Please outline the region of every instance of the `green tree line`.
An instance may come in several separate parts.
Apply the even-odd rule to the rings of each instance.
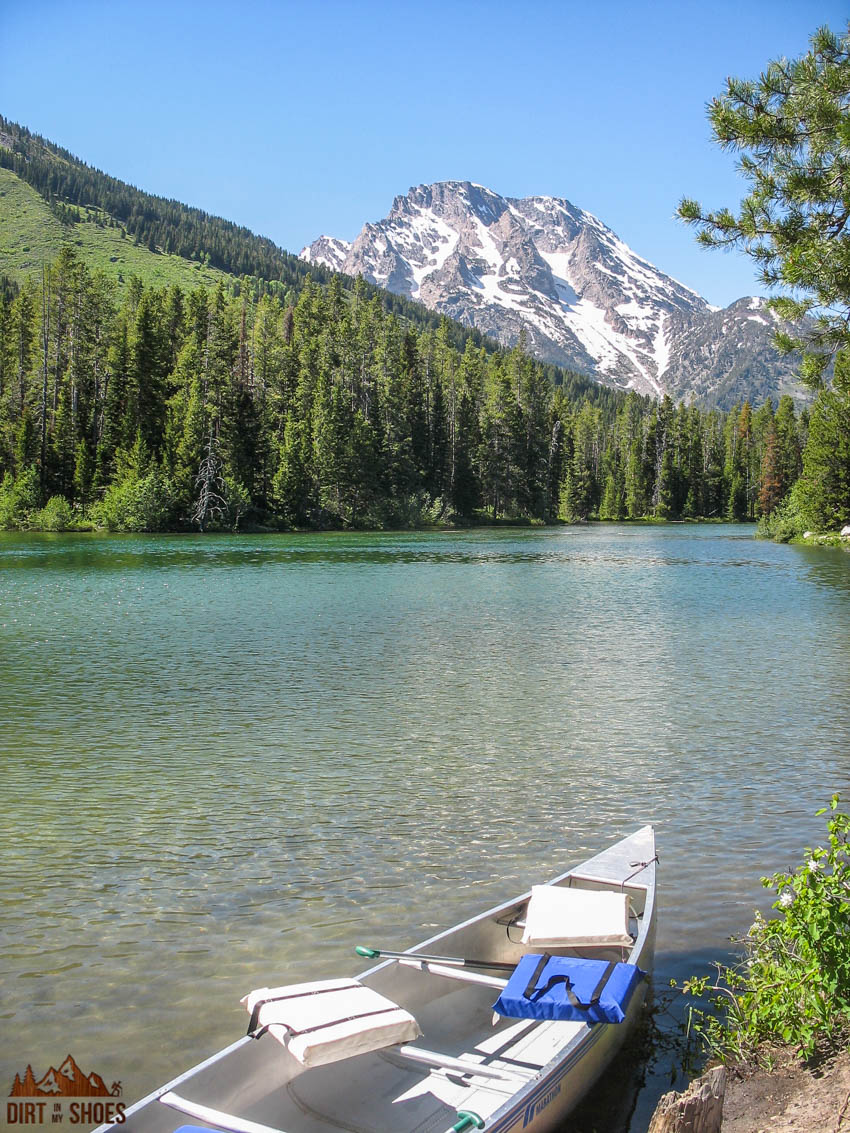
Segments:
[[[620,393],[576,379],[553,382],[551,369],[529,358],[521,344],[510,350],[489,350],[470,339],[459,350],[446,319],[435,329],[413,327],[389,312],[361,280],[348,293],[337,276],[325,288],[308,278],[293,306],[244,289],[155,290],[135,279],[119,299],[109,279],[90,270],[69,246],[40,277],[0,298],[0,526],[60,528],[82,522],[117,530],[156,530],[263,525],[273,527],[395,527],[435,521],[727,518],[745,520],[771,515],[800,479],[812,446],[814,418],[796,413],[790,398],[755,409],[745,402],[727,414]]]
[[[240,287],[251,289],[256,297],[268,291],[291,303],[308,279],[326,286],[335,274],[321,265],[310,265],[244,227],[174,200],[151,195],[88,165],[63,148],[20,125],[0,116],[0,130],[11,143],[10,149],[0,144],[0,166],[11,170],[44,197],[60,221],[69,229],[69,237],[76,223],[97,217],[97,223],[119,228],[152,252],[173,254],[220,269],[238,279]],[[364,286],[370,298],[378,297],[385,310],[417,326],[437,330],[442,317],[418,303],[365,282]],[[497,347],[477,330],[450,320],[444,332],[462,350],[468,340],[492,350]],[[349,291],[355,281],[343,275],[343,286]]]

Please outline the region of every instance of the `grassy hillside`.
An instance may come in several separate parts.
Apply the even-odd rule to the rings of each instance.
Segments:
[[[41,272],[42,264],[52,262],[63,245],[72,245],[88,268],[106,272],[122,288],[134,274],[156,289],[175,284],[186,290],[247,278],[258,293],[269,292],[285,303],[296,301],[308,277],[324,288],[336,274],[319,265],[307,265],[269,240],[229,221],[177,201],[151,195],[90,166],[61,147],[0,115],[0,281],[8,276],[15,284]],[[404,327],[433,331],[443,324],[450,344],[462,352],[468,342],[494,352],[499,345],[477,330],[446,318],[420,304],[367,283],[364,294],[377,299],[384,311],[397,317]],[[619,402],[613,391],[584,376],[546,364],[544,370],[551,383],[562,386],[574,397],[588,397],[597,402]],[[350,295],[355,281],[342,275],[343,292]]]
[[[106,214],[95,208],[76,208],[77,222],[70,225],[63,224],[40,194],[10,170],[0,167],[0,273],[21,284],[28,276],[40,274],[43,264],[53,262],[64,243],[73,245],[91,269],[102,271],[114,279],[120,288],[135,274],[150,286],[160,287],[176,284],[185,289],[214,285],[221,279],[233,279],[219,270],[172,255],[152,252],[145,246],[137,245],[122,226],[113,226]]]
[[[256,282],[259,290],[296,299],[308,277],[325,287],[335,274],[319,265],[309,265],[246,228],[177,201],[149,194],[90,166],[61,147],[0,115],[0,170],[7,193],[19,194],[22,182],[43,204],[35,214],[36,199],[31,195],[13,202],[24,206],[18,215],[9,196],[1,198],[0,272],[16,279],[39,270],[44,255],[68,242],[76,245],[87,264],[125,277],[134,272],[150,283],[176,282],[188,287],[222,278],[248,278]],[[399,317],[405,325],[436,330],[443,317],[421,305],[367,283],[366,294],[378,298],[384,310]],[[449,321],[448,332],[451,342],[462,349],[468,340],[492,350],[497,347],[477,330]],[[343,288],[349,292],[354,281],[343,275]],[[216,269],[205,276],[204,267]]]

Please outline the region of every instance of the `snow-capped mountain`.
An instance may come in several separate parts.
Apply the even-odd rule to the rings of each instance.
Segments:
[[[386,220],[366,224],[353,243],[324,235],[301,251],[301,259],[366,279],[475,327],[509,346],[525,331],[529,350],[539,358],[593,375],[606,384],[726,406],[745,396],[753,400],[786,392],[802,396],[793,378],[793,364],[777,354],[772,344],[774,318],[759,298],[744,298],[722,311],[636,254],[600,220],[563,199],[548,197],[506,198],[471,182],[450,181],[415,188],[395,199]]]

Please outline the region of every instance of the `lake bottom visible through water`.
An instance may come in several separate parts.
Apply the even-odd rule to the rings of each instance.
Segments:
[[[758,878],[795,865],[824,828],[814,812],[847,786],[850,709],[850,555],[760,542],[747,527],[602,525],[576,528],[370,535],[112,537],[0,535],[0,632],[4,839],[0,875],[3,1043],[0,1085],[31,1065],[37,1080],[71,1054],[84,1072],[95,1071],[129,1103],[244,1033],[243,995],[254,987],[355,973],[355,944],[403,948],[566,869],[644,823],[655,825],[660,859],[658,944],[653,989],[659,1030],[650,1059],[623,1065],[618,1114],[603,1118],[612,1133],[644,1130],[659,1093],[682,1082],[673,1045],[684,1007],[667,987],[727,954],[769,898]],[[577,1117],[571,1128],[592,1129],[598,1110]]]

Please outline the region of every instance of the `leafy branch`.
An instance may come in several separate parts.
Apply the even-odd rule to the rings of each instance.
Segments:
[[[795,871],[762,878],[762,884],[778,895],[772,906],[778,916],[767,919],[757,912],[747,935],[737,942],[745,948],[739,962],[733,965],[715,964],[717,978],[695,977],[684,982],[682,989],[688,995],[709,1000],[712,1011],[691,1007],[691,1024],[709,1051],[723,1061],[764,1060],[771,1045],[792,1046],[805,1061],[838,1049],[850,1037],[850,839],[850,816],[838,810],[838,794],[818,815],[829,814],[826,845],[805,851],[804,861]]]

